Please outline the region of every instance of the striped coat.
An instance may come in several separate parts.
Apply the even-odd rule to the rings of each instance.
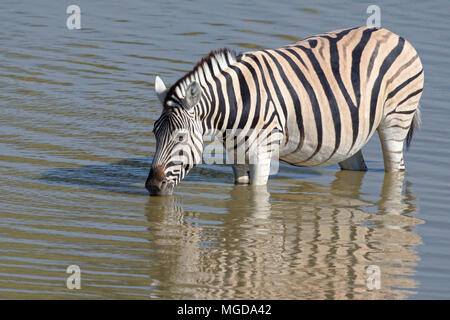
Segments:
[[[163,115],[155,124],[155,129],[172,121],[172,126],[166,125],[166,132],[155,130],[158,146],[147,184],[150,189],[166,178],[174,187],[198,160],[194,151],[182,161],[182,165],[175,175],[167,165],[171,160],[157,155],[171,153],[159,150],[167,147],[168,131],[176,130],[181,118],[190,123],[185,129],[189,134],[188,143],[200,153],[202,148],[199,144],[199,136],[211,132],[225,137],[231,131],[241,129],[245,132],[255,128],[270,144],[278,146],[279,160],[298,166],[320,166],[338,163],[342,169],[366,170],[361,149],[377,129],[380,137],[386,171],[404,170],[403,149],[404,140],[409,145],[412,135],[420,120],[418,105],[422,93],[424,77],[423,70],[418,54],[408,41],[385,29],[361,27],[330,32],[311,37],[279,49],[248,52],[238,56],[226,49],[213,52],[198,63],[193,70],[175,83],[170,89],[166,89],[159,77],[155,86],[158,95],[163,104]],[[255,164],[237,164],[233,166],[236,183],[266,184],[268,175],[269,156],[261,159]],[[177,120],[170,120],[169,114],[177,114]],[[247,157],[253,152],[247,149]]]

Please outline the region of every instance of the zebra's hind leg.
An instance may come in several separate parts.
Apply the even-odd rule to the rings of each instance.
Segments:
[[[419,89],[402,101],[390,112],[386,114],[386,115],[377,128],[382,148],[385,170],[387,172],[403,171],[405,168],[403,156],[403,147],[405,140],[407,148],[408,148],[413,136],[415,130],[419,129],[421,121],[421,113],[419,108],[418,99],[420,99],[420,93],[423,89]],[[411,97],[415,97],[415,101],[406,100]]]
[[[339,163],[340,168],[343,170],[363,171],[367,171],[367,167],[364,161],[364,160],[361,149],[359,151],[349,158]]]
[[[247,164],[235,164],[232,166],[233,170],[235,179],[235,184],[249,184],[250,182],[250,172],[249,165]]]
[[[408,128],[404,128],[400,126],[391,124],[389,125],[383,124],[378,128],[378,132],[382,148],[385,171],[388,172],[402,171],[405,170],[403,155],[403,146],[408,132]]]

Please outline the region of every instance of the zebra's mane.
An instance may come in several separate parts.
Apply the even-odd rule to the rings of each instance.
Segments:
[[[170,88],[166,96],[164,105],[173,105],[171,100],[180,101],[184,98],[186,89],[191,82],[195,80],[201,84],[203,84],[239,60],[240,56],[237,56],[235,52],[230,50],[227,48],[222,48],[215,51],[212,51],[198,62],[193,69],[181,78],[173,85]]]

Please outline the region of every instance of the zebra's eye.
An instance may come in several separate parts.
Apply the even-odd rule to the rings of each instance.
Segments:
[[[187,130],[180,130],[175,134],[174,139],[177,142],[182,142],[186,141],[187,137]]]

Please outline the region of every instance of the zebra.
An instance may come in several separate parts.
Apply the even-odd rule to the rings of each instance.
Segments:
[[[418,53],[407,40],[383,28],[363,27],[343,29],[316,35],[274,50],[270,49],[246,52],[239,55],[226,48],[213,51],[196,64],[194,68],[168,89],[157,75],[155,82],[155,92],[163,107],[161,116],[155,121],[153,131],[156,138],[156,150],[145,186],[152,195],[172,194],[174,188],[194,166],[201,162],[203,149],[202,137],[206,134],[212,134],[224,140],[234,138],[234,144],[225,151],[232,154],[243,141],[263,137],[260,144],[249,143],[255,148],[244,148],[246,162],[232,164],[236,184],[266,185],[268,180],[271,157],[277,152],[279,161],[297,166],[316,167],[338,163],[342,170],[367,170],[361,150],[377,129],[381,143],[385,172],[405,170],[403,155],[404,141],[408,150],[415,130],[420,126],[419,101],[423,91],[424,73]],[[240,130],[242,136],[249,132],[257,132],[251,137],[232,137],[232,133]],[[252,163],[248,162],[248,157],[257,159]]]

